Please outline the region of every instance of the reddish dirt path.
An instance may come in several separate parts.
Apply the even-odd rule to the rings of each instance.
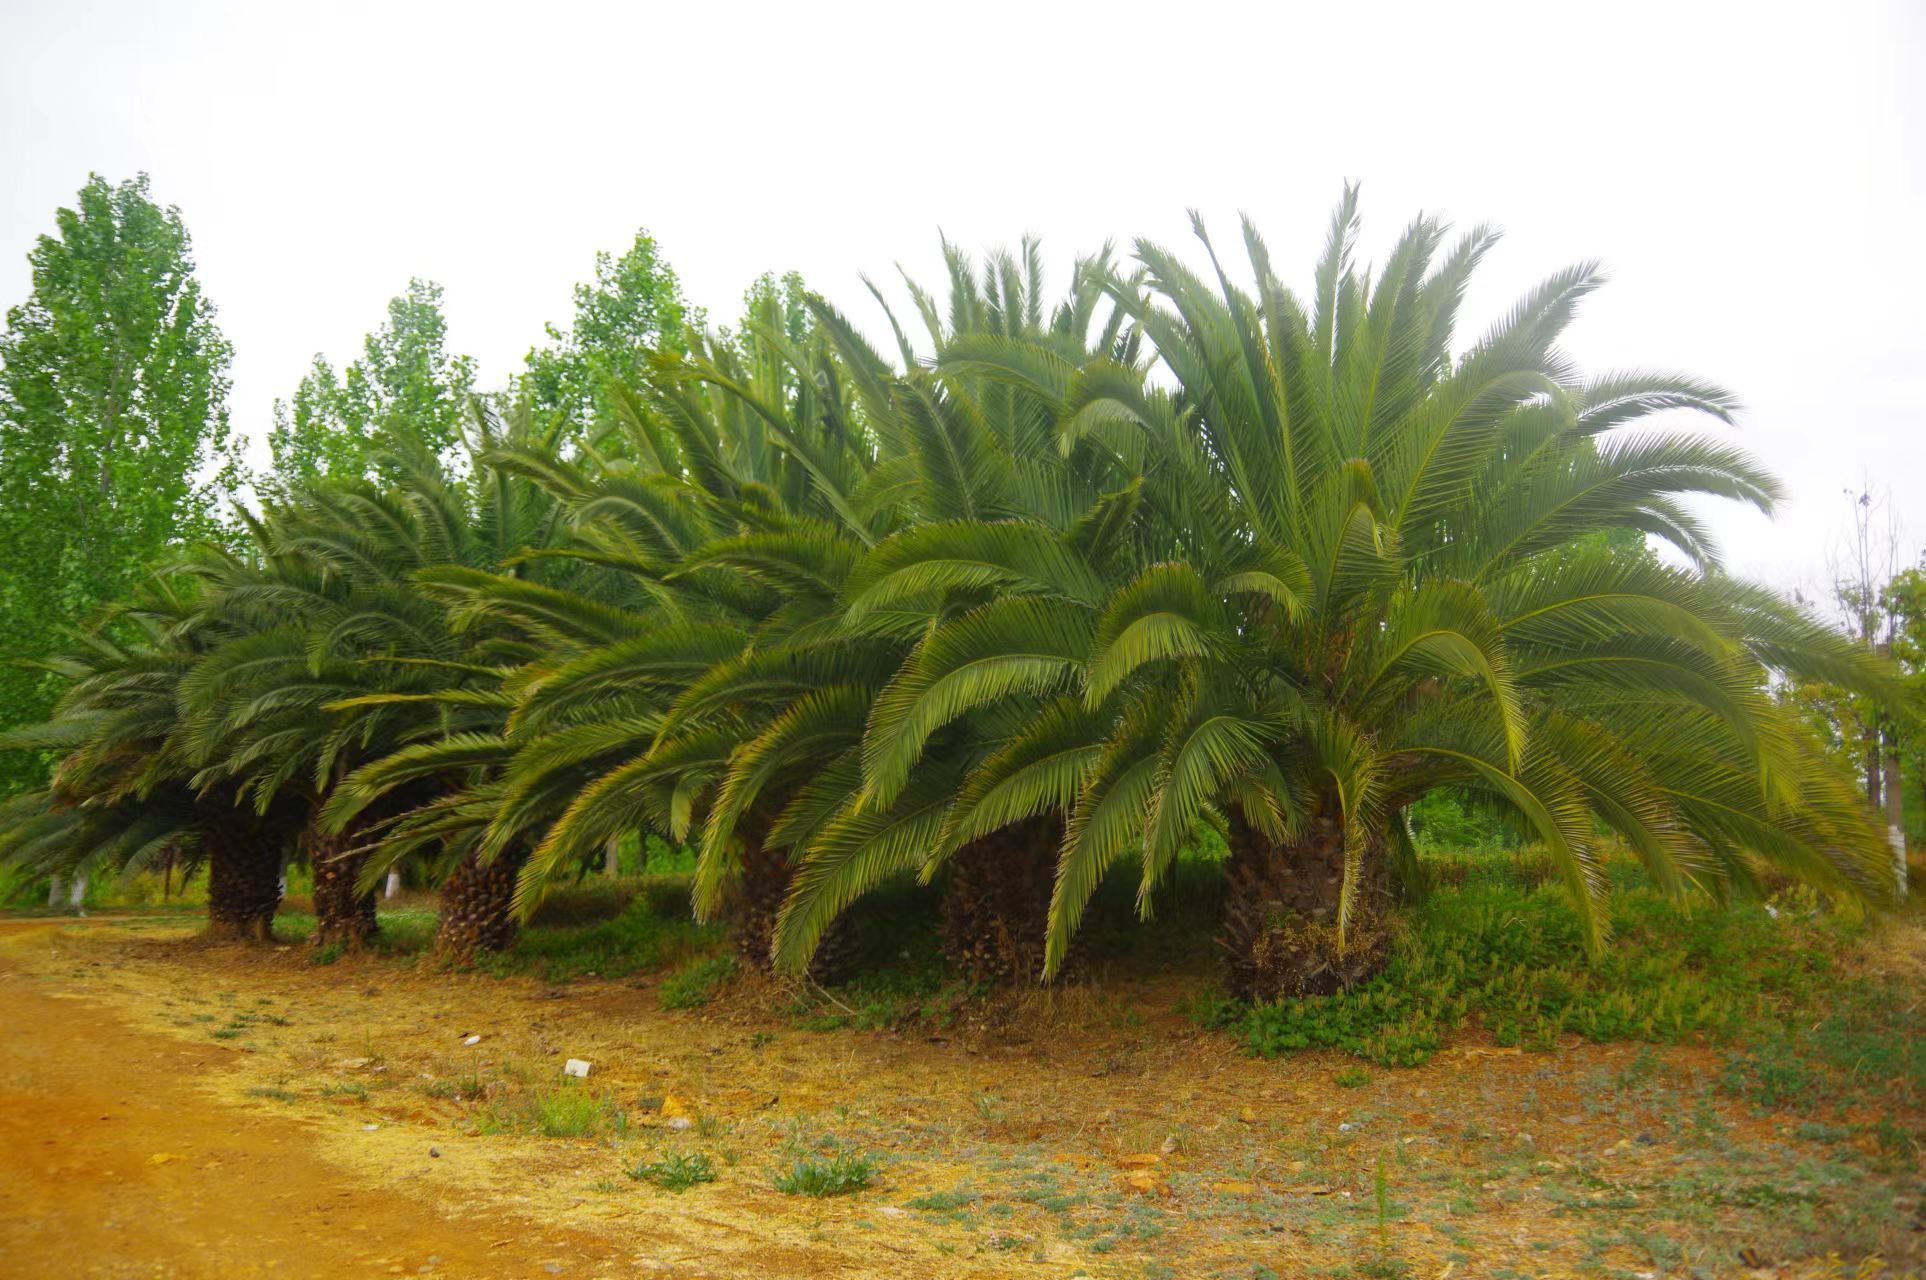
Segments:
[[[94,1003],[0,960],[0,1275],[11,1277],[272,1277],[417,1275],[516,1277],[578,1276],[602,1272],[610,1257],[608,1244],[493,1212],[484,1219],[452,1216],[440,1208],[366,1188],[318,1154],[314,1138],[300,1121],[228,1108],[194,1087],[195,1074],[221,1068],[231,1055],[224,1048],[183,1043],[130,1028]]]

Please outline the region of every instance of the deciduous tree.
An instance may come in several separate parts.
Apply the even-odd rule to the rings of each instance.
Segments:
[[[31,251],[32,293],[9,313],[0,345],[0,546],[0,652],[14,658],[42,656],[55,646],[59,628],[80,622],[105,602],[122,594],[172,544],[220,533],[219,504],[241,477],[237,441],[230,436],[227,405],[230,347],[196,276],[191,241],[179,209],[155,204],[146,174],[116,185],[95,174]],[[32,671],[0,666],[0,726],[36,720],[47,714],[58,688]],[[0,792],[29,783],[42,773],[34,756],[15,755],[0,763]]]

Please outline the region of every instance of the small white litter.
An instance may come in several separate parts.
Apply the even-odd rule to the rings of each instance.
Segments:
[[[693,1127],[693,1122],[688,1116],[676,1116],[669,1119],[666,1123],[668,1128],[673,1131],[685,1131]]]
[[[374,1123],[369,1123],[361,1126],[363,1132],[373,1132],[378,1130],[380,1126]]]
[[[482,1037],[478,1034],[471,1034],[463,1041],[464,1045],[471,1046],[478,1044]]]
[[[585,1078],[590,1074],[591,1064],[586,1060],[570,1058],[564,1064],[564,1074],[579,1078]]]

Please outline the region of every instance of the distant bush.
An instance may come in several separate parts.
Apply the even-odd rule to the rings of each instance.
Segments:
[[[1488,851],[1518,848],[1521,843],[1519,836],[1490,808],[1479,803],[1470,793],[1450,787],[1433,789],[1408,808],[1414,840],[1422,852],[1458,850]]]

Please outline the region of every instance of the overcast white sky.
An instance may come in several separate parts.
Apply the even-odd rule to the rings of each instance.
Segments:
[[[1890,486],[1916,555],[1926,533],[1926,3],[1398,4],[916,5],[83,3],[78,0],[0,0],[0,306],[27,294],[26,251],[88,176],[151,172],[157,197],[185,211],[206,288],[235,347],[233,420],[257,440],[316,350],[345,361],[412,273],[444,283],[454,347],[477,356],[490,383],[514,367],[602,248],[621,249],[642,224],[655,232],[695,300],[725,319],[759,271],[794,269],[876,331],[858,273],[937,275],[937,228],[974,250],[1040,233],[1060,282],[1071,256],[1110,237],[1183,240],[1190,205],[1228,236],[1241,209],[1256,217],[1280,263],[1306,275],[1343,179],[1362,180],[1368,259],[1419,209],[1507,230],[1470,301],[1480,323],[1538,277],[1577,258],[1602,257],[1614,278],[1570,335],[1584,367],[1675,367],[1726,383],[1746,401],[1741,438],[1788,482],[1792,497],[1774,523],[1736,514],[1716,518],[1732,569],[1787,586],[1820,584],[1848,485]]]

